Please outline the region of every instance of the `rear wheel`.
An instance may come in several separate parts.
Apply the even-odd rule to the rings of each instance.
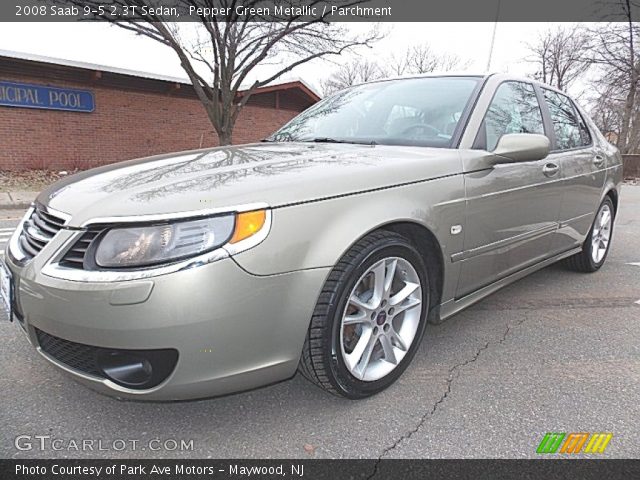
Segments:
[[[582,252],[572,256],[567,259],[567,265],[572,269],[576,271],[588,273],[597,271],[604,263],[608,254],[612,237],[614,217],[614,209],[612,201],[609,197],[605,197],[597,212],[594,222],[583,246]]]
[[[375,232],[362,239],[350,249],[331,272],[317,302],[301,357],[300,370],[303,375],[327,391],[349,398],[363,398],[384,390],[399,377],[413,358],[424,332],[429,301],[429,285],[425,262],[413,245],[403,236],[390,232]]]

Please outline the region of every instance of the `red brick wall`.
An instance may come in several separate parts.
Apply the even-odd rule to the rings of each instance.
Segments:
[[[156,154],[218,145],[218,139],[200,102],[196,99],[160,94],[54,81],[52,86],[86,89],[94,91],[96,110],[92,113],[84,113],[31,109],[0,106],[0,170],[48,169],[84,169],[124,160]],[[241,114],[234,131],[234,143],[246,143],[260,140],[274,131],[301,111],[302,107],[296,110],[268,107],[271,102],[261,99],[253,105],[247,105]],[[43,79],[0,75],[1,80],[40,84],[48,84]],[[280,91],[281,98],[288,94]]]

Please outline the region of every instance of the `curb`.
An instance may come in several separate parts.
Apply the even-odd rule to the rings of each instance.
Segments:
[[[8,204],[0,203],[0,210],[16,210],[20,209],[23,210],[28,208],[31,206],[31,202],[24,202],[22,203],[14,203]]]
[[[1,192],[0,190],[0,209],[26,209],[31,205],[39,192],[27,191],[7,191]]]

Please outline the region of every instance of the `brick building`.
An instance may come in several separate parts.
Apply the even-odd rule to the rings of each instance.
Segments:
[[[163,153],[218,145],[218,138],[190,83],[186,80],[102,66],[16,53],[0,51],[0,170],[49,169],[84,169],[128,159]],[[233,139],[236,144],[257,141],[267,136],[293,117],[319,100],[318,95],[300,80],[260,88],[252,97],[241,113],[235,127]]]

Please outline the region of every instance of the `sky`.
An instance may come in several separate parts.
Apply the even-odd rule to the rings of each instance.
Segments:
[[[317,60],[299,67],[283,77],[281,81],[301,78],[319,92],[321,83],[339,64],[357,58],[377,60],[405,50],[407,46],[419,43],[428,43],[436,53],[454,54],[469,62],[465,72],[486,72],[493,30],[497,28],[490,70],[521,75],[532,75],[534,66],[525,60],[528,55],[527,43],[533,43],[542,32],[561,24],[543,23],[496,23],[477,23],[382,23],[381,27],[387,36],[370,48],[363,47],[353,53],[336,58],[331,61]],[[178,77],[186,78],[175,53],[171,49],[152,40],[106,23],[3,23],[0,29],[0,49],[16,51]],[[267,66],[256,72],[256,77],[265,76],[274,68]],[[346,27],[357,30],[370,27],[365,24],[349,23]]]

